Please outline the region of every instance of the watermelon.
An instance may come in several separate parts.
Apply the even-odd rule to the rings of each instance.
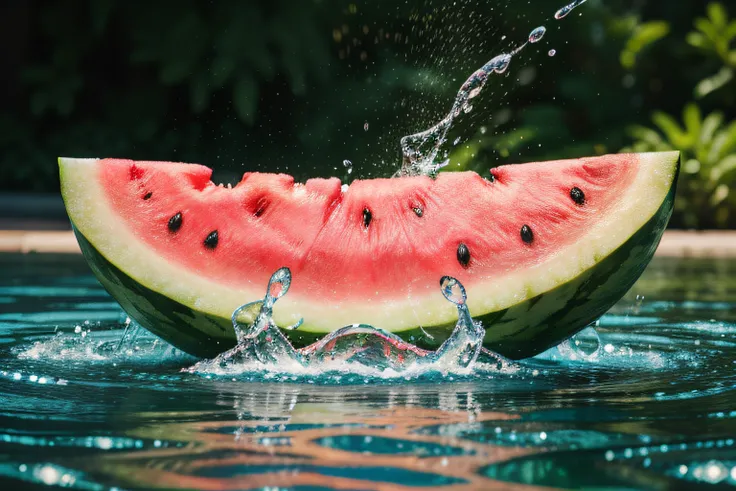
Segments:
[[[286,333],[298,348],[353,322],[369,324],[397,334],[423,348],[436,348],[450,333],[457,319],[456,307],[443,299],[437,283],[445,274],[457,278],[467,287],[469,312],[487,328],[483,346],[514,359],[532,356],[568,337],[601,316],[632,286],[652,257],[671,214],[679,167],[678,152],[617,155],[497,167],[484,177],[474,172],[444,172],[434,179],[424,176],[361,180],[343,187],[339,179],[312,179],[300,184],[286,174],[246,173],[236,186],[214,185],[209,168],[193,164],[105,159],[59,159],[62,195],[81,248],[97,278],[134,320],[180,349],[197,356],[211,357],[236,343],[230,316],[239,305],[260,299],[273,271],[288,266],[293,276],[290,293],[275,307],[274,322],[283,327],[304,319],[301,328]]]

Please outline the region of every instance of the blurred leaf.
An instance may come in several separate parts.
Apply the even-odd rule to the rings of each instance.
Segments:
[[[669,34],[670,30],[669,23],[662,21],[653,21],[639,25],[628,40],[624,49],[621,54],[620,60],[623,67],[629,69],[633,68],[636,62],[637,55],[646,47]]]
[[[729,195],[729,188],[726,184],[721,184],[716,187],[714,192],[711,196],[710,202],[712,206],[717,206],[721,204]]]
[[[108,22],[114,6],[114,0],[90,0],[89,5],[93,31],[97,34],[102,34]]]
[[[209,102],[210,94],[208,80],[205,74],[199,73],[190,79],[190,102],[192,110],[195,114],[201,114],[207,107]]]
[[[708,45],[715,46],[718,39],[719,38],[718,31],[715,25],[711,23],[708,19],[703,18],[699,18],[694,21],[694,25],[704,36]]]
[[[736,19],[729,24],[725,31],[725,37],[729,42],[735,38],[736,38]]]
[[[701,49],[708,49],[711,45],[706,37],[702,33],[698,32],[691,32],[687,34],[686,39],[687,42],[694,47]]]
[[[723,87],[729,83],[734,77],[733,69],[724,66],[718,73],[699,82],[694,89],[694,93],[697,98],[702,98]]]
[[[220,88],[224,86],[229,81],[237,65],[232,57],[225,55],[217,55],[213,61],[210,70],[210,79],[213,86]]]
[[[36,116],[40,115],[45,111],[49,104],[48,98],[46,92],[37,92],[32,94],[30,100],[30,109],[32,113]]]
[[[704,146],[711,142],[716,132],[721,126],[724,120],[724,115],[720,112],[715,112],[710,114],[703,120],[702,127],[700,134],[700,144]]]
[[[700,136],[702,117],[701,111],[695,103],[688,103],[683,110],[683,121],[685,124],[685,130],[689,138],[694,142],[695,137]]]
[[[667,139],[673,143],[676,148],[688,147],[688,139],[685,132],[673,117],[665,113],[657,111],[654,114],[652,118],[653,122],[663,131]]]
[[[711,175],[711,180],[718,181],[725,177],[731,177],[728,175],[736,170],[736,154],[732,154],[734,155],[730,155],[724,159],[716,166],[712,168]]]
[[[728,16],[725,9],[721,3],[715,2],[710,2],[707,7],[708,16],[713,25],[717,28],[721,29],[726,27],[728,22]]]
[[[629,128],[628,132],[631,136],[631,137],[644,143],[653,149],[660,149],[665,143],[659,133],[654,130],[643,126],[636,125]]]
[[[682,169],[684,173],[691,174],[697,174],[701,169],[701,163],[696,159],[689,159],[682,165]]]
[[[236,81],[233,88],[233,105],[240,120],[251,126],[255,121],[256,110],[258,105],[258,88],[255,81],[252,76],[248,74],[243,74]]]

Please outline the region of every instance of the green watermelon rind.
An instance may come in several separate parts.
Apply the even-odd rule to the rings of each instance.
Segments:
[[[535,355],[569,337],[600,317],[631,288],[649,263],[655,252],[672,213],[679,167],[678,159],[670,188],[656,213],[620,246],[591,267],[572,279],[552,289],[503,310],[476,317],[486,328],[485,347],[512,359],[520,359]],[[75,227],[75,232],[81,249],[96,277],[133,320],[178,348],[195,356],[212,357],[234,345],[235,341],[231,320],[191,308],[148,288],[126,274],[110,262]],[[425,348],[434,349],[451,333],[452,324],[443,324],[395,332],[404,339]],[[286,333],[297,348],[304,346],[322,337],[324,333],[297,331]]]

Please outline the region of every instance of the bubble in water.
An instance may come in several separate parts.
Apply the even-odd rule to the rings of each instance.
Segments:
[[[584,3],[587,0],[575,0],[569,4],[559,9],[554,15],[555,19],[559,20],[565,17],[573,10],[580,5]]]
[[[367,122],[365,122],[363,126],[364,131],[368,131],[369,127],[369,123]]]
[[[352,173],[353,169],[353,165],[351,161],[346,159],[344,160],[343,161],[343,166],[347,169],[347,173],[350,174]]]
[[[556,51],[555,49],[551,49],[548,53],[549,56],[552,57],[556,55]]]
[[[536,28],[530,33],[529,38],[529,42],[532,43],[536,43],[540,41],[542,39],[546,32],[546,28],[543,26],[541,26]]]

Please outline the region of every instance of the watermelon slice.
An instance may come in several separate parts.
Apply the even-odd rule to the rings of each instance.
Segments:
[[[286,333],[300,347],[346,324],[365,323],[391,331],[425,348],[437,347],[450,333],[456,321],[455,307],[442,298],[437,281],[446,274],[457,278],[467,287],[470,312],[487,327],[484,346],[514,359],[531,356],[574,334],[604,313],[632,286],[652,257],[671,214],[679,165],[678,152],[618,155],[497,167],[485,179],[473,172],[441,173],[435,180],[425,176],[357,181],[344,190],[339,179],[314,179],[298,184],[289,175],[249,173],[234,188],[211,183],[211,170],[201,165],[109,159],[59,159],[62,195],[83,252],[97,277],[134,320],[179,348],[197,356],[212,356],[235,344],[230,315],[240,305],[260,298],[271,274],[282,266],[290,268],[294,277],[289,295],[275,308],[275,323],[284,326],[305,319],[299,330]]]

